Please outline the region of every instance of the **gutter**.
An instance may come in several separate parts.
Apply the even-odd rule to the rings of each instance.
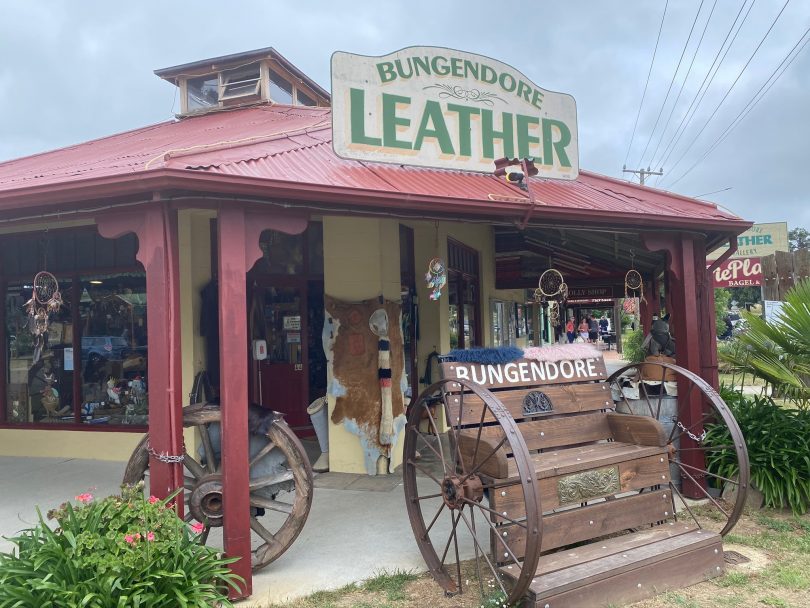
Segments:
[[[322,205],[348,205],[354,208],[383,208],[390,212],[397,211],[462,213],[491,218],[507,217],[531,221],[533,207],[524,199],[519,202],[500,202],[496,205],[490,200],[479,200],[352,187],[229,175],[184,169],[161,168],[130,173],[30,186],[0,192],[0,214],[36,207],[66,208],[84,205],[93,200],[119,198],[131,197],[159,191],[175,190],[182,194],[205,193],[227,196],[252,196],[300,204],[315,203]],[[545,204],[543,221],[569,222],[577,226],[583,221],[609,226],[617,226],[712,229],[723,232],[740,228],[745,231],[752,223],[742,220],[712,220],[708,218],[618,215],[615,211],[560,207]]]

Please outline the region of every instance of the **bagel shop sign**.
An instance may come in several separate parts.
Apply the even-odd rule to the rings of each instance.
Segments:
[[[495,168],[493,161],[500,158],[532,158],[540,178],[575,179],[578,174],[578,155],[576,107],[573,96],[544,90],[514,68],[491,58],[440,47],[410,47],[385,56],[374,57],[338,52],[333,54],[331,64],[332,92],[333,148],[338,156],[351,159],[491,173]]]

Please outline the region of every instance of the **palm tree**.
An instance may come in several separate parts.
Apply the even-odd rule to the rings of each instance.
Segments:
[[[802,407],[810,406],[810,280],[805,279],[796,284],[786,295],[781,311],[776,315],[776,319],[770,323],[759,317],[746,313],[742,313],[750,328],[738,337],[736,346],[720,355],[735,371],[761,378],[772,386],[775,393],[797,403]]]

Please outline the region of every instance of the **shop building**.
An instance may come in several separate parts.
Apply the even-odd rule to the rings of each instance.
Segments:
[[[401,462],[401,427],[408,398],[429,383],[434,354],[472,346],[541,344],[554,339],[542,306],[531,301],[538,275],[552,266],[587,297],[623,297],[625,273],[633,267],[643,276],[646,299],[642,320],[657,312],[662,285],[679,348],[678,363],[717,384],[713,300],[705,254],[735,238],[751,224],[714,205],[580,170],[574,180],[528,179],[528,192],[496,175],[342,159],[333,152],[330,95],[271,48],[158,70],[157,75],[178,86],[182,114],[175,120],[0,164],[0,289],[4,295],[0,387],[0,454],[126,460],[147,430],[156,453],[177,454],[196,440],[178,424],[198,373],[205,370],[219,387],[223,411],[224,483],[236,505],[248,474],[245,452],[233,438],[247,436],[247,402],[284,412],[290,425],[303,436],[313,432],[305,409],[316,397],[328,396],[331,471],[378,474],[394,470]],[[392,352],[394,438],[383,448],[368,439],[368,428],[379,424],[380,406],[355,402],[352,411],[340,406],[335,387],[336,344],[325,352],[341,304],[365,302],[390,307],[389,318],[400,317],[397,355]],[[57,277],[63,305],[49,317],[46,345],[36,349],[25,310],[34,276],[44,270]],[[435,301],[423,277],[430,259],[446,260],[447,283]],[[152,484],[163,493],[183,483],[180,466],[156,463]],[[368,354],[368,345],[349,341],[343,358]],[[258,340],[266,342],[266,360],[253,355]]]

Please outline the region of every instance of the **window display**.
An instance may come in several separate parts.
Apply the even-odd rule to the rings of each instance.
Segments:
[[[82,278],[80,282],[79,321],[81,328],[81,413],[83,421],[88,424],[124,424],[145,425],[148,421],[147,363],[146,302],[145,276],[133,274]]]
[[[129,236],[114,240],[104,239],[90,229],[45,232],[36,239],[30,235],[4,239],[0,245],[5,275],[0,280],[6,289],[0,329],[5,345],[0,391],[6,398],[0,406],[0,423],[12,425],[73,425],[81,429],[96,425],[142,429],[148,422],[148,360],[145,276],[135,259],[137,242]],[[45,288],[52,285],[54,293]]]

